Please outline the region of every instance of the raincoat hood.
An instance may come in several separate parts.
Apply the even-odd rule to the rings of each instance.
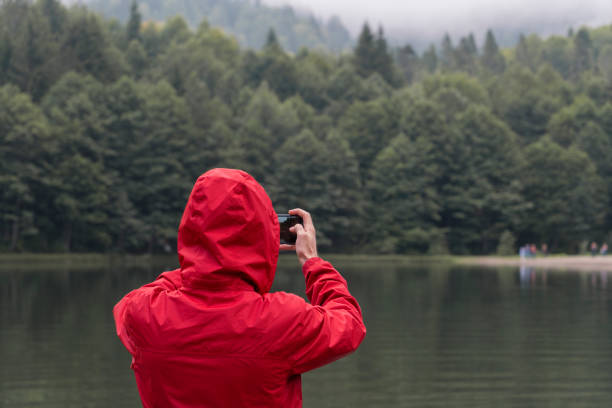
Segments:
[[[194,186],[189,198],[180,223],[178,235],[178,251],[183,287],[200,288],[215,290],[242,290],[252,288],[261,294],[269,292],[273,281],[278,258],[280,237],[278,220],[270,199],[260,184],[252,177],[244,171],[228,169],[213,169],[200,176]]]

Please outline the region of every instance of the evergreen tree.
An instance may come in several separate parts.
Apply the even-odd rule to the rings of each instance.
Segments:
[[[38,4],[39,4],[42,9],[43,15],[48,19],[50,28],[52,33],[59,37],[63,33],[67,19],[67,13],[65,9],[62,5],[58,0],[40,0]]]
[[[268,32],[264,49],[274,52],[282,52],[282,48],[278,41],[276,34],[273,28],[270,28]]]
[[[361,76],[366,77],[370,75],[371,73],[376,71],[376,65],[378,54],[375,36],[372,33],[368,23],[366,22],[363,26],[358,39],[357,45],[354,51],[354,64],[357,71]]]
[[[481,58],[481,62],[483,66],[488,70],[494,73],[498,74],[504,71],[505,67],[505,60],[503,56],[500,52],[492,30],[487,30],[485,42],[483,50],[483,54]]]
[[[523,66],[530,67],[531,65],[529,54],[528,46],[526,38],[522,33],[519,38],[519,41],[515,49],[515,57],[516,61],[523,65]]]
[[[422,54],[422,62],[427,71],[431,73],[435,72],[438,65],[438,58],[436,49],[435,45],[431,44],[426,51]]]
[[[588,30],[585,28],[581,28],[573,38],[574,53],[572,75],[576,79],[585,71],[591,69],[593,65],[593,57],[592,42]]]
[[[441,66],[446,70],[450,70],[455,68],[455,52],[450,35],[446,33],[443,38],[442,42],[441,51]]]
[[[64,51],[66,59],[65,63],[69,64],[75,71],[92,75],[99,80],[110,81],[117,79],[125,69],[123,58],[110,42],[108,34],[102,25],[99,17],[84,10],[78,10],[71,15],[61,47]]]
[[[130,13],[128,22],[126,28],[127,39],[128,43],[134,40],[140,40],[141,38],[140,30],[141,30],[142,17],[139,11],[137,1],[133,0],[130,7]]]
[[[398,50],[397,57],[397,61],[403,73],[404,78],[408,83],[412,82],[419,67],[418,65],[419,63],[418,57],[413,49],[410,45],[406,45]]]
[[[395,84],[392,55],[390,55],[382,27],[379,27],[376,37],[374,36],[368,24],[365,23],[360,34],[355,50],[353,62],[358,73],[363,77],[367,77],[376,72],[391,85]]]
[[[454,53],[455,64],[458,69],[465,71],[471,74],[476,74],[476,65],[477,49],[474,38],[471,33],[470,36],[462,38],[461,39],[457,48]]]
[[[32,6],[12,17],[17,23],[4,41],[4,54],[6,70],[6,79],[18,85],[20,89],[30,94],[35,101],[39,100],[51,85],[58,77],[60,59],[58,55],[60,52],[57,35],[52,32],[48,19],[39,7]],[[11,27],[7,23],[6,27]]]
[[[393,60],[388,48],[387,42],[385,38],[382,26],[379,26],[376,38],[376,57],[375,64],[376,68],[375,71],[379,73],[383,79],[384,79],[391,85],[395,84]]]

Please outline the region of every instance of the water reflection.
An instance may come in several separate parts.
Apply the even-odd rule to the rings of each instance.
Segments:
[[[612,402],[612,391],[609,386],[612,376],[612,334],[608,310],[611,306],[607,273],[542,271],[529,268],[511,269],[482,269],[430,263],[418,265],[398,261],[362,260],[355,262],[343,257],[335,262],[347,278],[350,288],[362,305],[368,334],[359,351],[348,358],[304,375],[304,407],[384,407],[563,406],[582,407],[609,406]],[[0,407],[46,406],[132,407],[141,405],[129,366],[130,358],[114,335],[111,311],[113,304],[127,291],[152,279],[161,271],[173,266],[171,262],[125,267],[120,264],[94,268],[68,268],[56,270],[0,270],[0,383]],[[296,260],[282,257],[273,289],[304,293],[304,282]]]
[[[590,282],[592,287],[595,288],[599,288],[603,289],[607,288],[608,276],[608,272],[606,271],[602,271],[598,272],[591,272],[591,277]]]
[[[532,287],[541,286],[545,288],[547,286],[547,282],[548,270],[538,270],[534,268],[525,265],[521,265],[519,269],[519,278],[522,288],[527,288]]]

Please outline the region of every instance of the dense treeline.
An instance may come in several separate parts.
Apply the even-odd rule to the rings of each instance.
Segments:
[[[325,49],[336,52],[348,49],[352,43],[350,34],[339,18],[335,16],[324,22],[312,16],[300,15],[291,6],[275,7],[266,6],[258,0],[139,0],[139,9],[144,20],[164,21],[173,16],[181,15],[191,27],[197,27],[204,18],[212,25],[221,28],[226,32],[234,35],[240,44],[249,47],[259,49],[265,44],[268,30],[273,27],[283,48],[289,51],[296,52],[302,47]],[[86,4],[107,16],[117,18],[124,23],[128,21],[134,0],[85,0]]]
[[[0,143],[1,245],[4,250],[65,251],[172,251],[179,219],[194,179],[207,169],[220,166],[246,169],[266,187],[279,212],[299,205],[315,214],[320,244],[335,251],[363,251],[391,253],[493,253],[502,238],[504,248],[524,242],[547,243],[553,251],[575,251],[585,239],[606,239],[612,220],[608,206],[612,183],[612,26],[581,30],[566,37],[523,37],[516,48],[500,50],[490,32],[480,48],[472,35],[455,43],[447,36],[438,51],[434,46],[419,56],[409,46],[390,51],[381,28],[373,33],[366,24],[353,53],[339,57],[303,48],[295,57],[285,53],[272,31],[260,52],[241,49],[235,40],[204,22],[193,32],[180,17],[159,26],[143,25],[136,9],[126,25],[105,20],[81,7],[67,9],[55,0],[4,1],[0,10]]]

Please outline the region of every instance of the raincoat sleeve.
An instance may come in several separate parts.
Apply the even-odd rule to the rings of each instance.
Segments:
[[[155,290],[177,290],[181,285],[181,280],[180,269],[166,272],[159,275],[156,280],[130,292],[117,303],[113,309],[116,327],[116,331],[118,336],[124,345],[133,356],[135,349],[135,345],[129,334],[126,324],[126,317],[130,304],[136,299],[141,296],[145,296],[149,293]]]
[[[299,328],[295,332],[300,336],[293,342],[297,349],[293,353],[293,373],[298,374],[311,370],[340,358],[356,350],[366,334],[366,329],[363,321],[360,307],[354,297],[349,293],[346,281],[330,263],[318,258],[311,258],[303,266],[306,283],[306,293],[311,304],[304,303],[304,309],[300,314]]]

